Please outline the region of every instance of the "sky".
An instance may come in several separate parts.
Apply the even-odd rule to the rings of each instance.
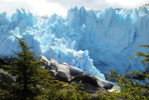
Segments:
[[[137,7],[143,5],[147,3],[149,3],[149,0],[0,0],[0,13],[6,11],[8,15],[9,15],[13,14],[16,10],[16,8],[20,8],[19,9],[23,8],[27,11],[29,11],[37,15],[44,16],[42,15],[46,15],[50,16],[50,15],[55,13],[64,17],[68,14],[67,13],[68,9],[69,9],[76,6],[79,7],[84,6],[87,10],[91,9],[98,10],[103,10],[103,9],[111,7],[116,8],[126,8],[128,9]]]

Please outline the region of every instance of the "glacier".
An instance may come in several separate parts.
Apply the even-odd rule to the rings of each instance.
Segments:
[[[130,61],[131,56],[135,54],[137,51],[148,52],[146,49],[140,49],[138,45],[145,45],[149,44],[149,9],[147,8],[124,9],[120,9],[108,8],[101,11],[87,10],[83,7],[79,8],[75,7],[68,10],[68,15],[64,18],[56,14],[49,17],[43,17],[33,15],[31,12],[27,12],[23,9],[17,9],[15,13],[11,16],[7,16],[6,12],[0,13],[0,57],[11,56],[15,56],[12,51],[18,51],[19,49],[17,40],[14,36],[20,37],[24,37],[29,46],[33,47],[32,50],[39,56],[43,55],[48,59],[54,59],[62,63],[66,63],[77,67],[85,72],[98,77],[104,79],[109,70],[116,70],[123,74],[125,73],[127,69],[134,70],[144,71],[145,67],[139,62],[140,58],[137,58],[132,61]]]

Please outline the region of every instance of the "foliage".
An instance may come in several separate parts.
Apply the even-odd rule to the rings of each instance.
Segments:
[[[54,99],[57,100],[90,100],[91,96],[87,93],[86,93],[83,88],[80,84],[76,84],[72,83],[74,84],[69,85],[69,89],[68,87],[64,89],[59,91],[58,94],[58,99]]]
[[[18,57],[14,60],[12,65],[2,65],[0,68],[1,68],[8,72],[15,77],[16,81],[9,85],[9,88],[1,89],[0,90],[0,100],[89,100],[90,95],[83,91],[83,89],[80,85],[76,84],[70,84],[56,80],[54,78],[49,72],[49,71],[42,66],[44,62],[42,61],[38,58],[35,55],[31,50],[30,52],[30,47],[25,43],[24,39],[19,39],[18,37],[19,43],[21,50],[15,53]],[[4,82],[2,83],[6,85],[7,86],[8,84]]]
[[[147,67],[146,65],[145,73],[148,74],[149,72],[149,53],[145,53],[147,54],[140,52],[138,52],[133,56],[132,57],[133,60],[134,58],[140,56],[144,59],[141,60],[141,62],[146,63]],[[142,48],[146,48],[149,49],[149,45],[141,45],[140,47]]]
[[[51,89],[49,89],[45,91],[44,90],[44,95],[41,95],[36,98],[38,100],[90,100],[90,95],[82,90],[82,86],[81,86],[78,84],[69,84],[62,82],[59,82],[57,85],[59,84],[60,85],[62,85],[62,86],[51,87]],[[60,84],[59,83],[60,83],[62,84]]]
[[[110,77],[109,80],[114,80],[118,83],[116,84],[121,87],[121,91],[119,92],[111,92],[105,91],[107,92],[102,92],[105,90],[98,91],[98,94],[97,92],[99,100],[148,100],[149,96],[148,93],[149,95],[149,90],[147,86],[146,85],[142,85],[139,81],[127,78],[126,78],[117,72],[115,71],[111,71],[110,70],[111,74],[113,74],[114,77]],[[135,71],[133,71],[128,74],[140,74],[142,73]],[[144,76],[147,78],[148,78],[148,76]]]
[[[132,58],[133,59],[136,57],[140,56],[144,59],[141,60],[141,62],[145,62],[145,63],[149,64],[149,53],[146,54],[141,52],[137,52]],[[142,45],[139,47],[144,48],[149,48],[149,45]]]
[[[83,87],[79,84],[72,83],[70,84],[56,80],[55,79],[49,72],[48,70],[43,68],[43,61],[40,61],[40,59],[36,57],[34,53],[30,51],[30,47],[28,47],[24,40],[25,39],[18,39],[21,50],[21,51],[15,53],[18,57],[14,60],[12,65],[1,65],[0,67],[9,73],[10,73],[15,77],[16,81],[11,84],[9,84],[6,82],[2,80],[0,80],[0,85],[4,87],[5,88],[0,88],[0,100],[89,100],[94,98],[89,94],[84,91]],[[115,71],[110,71],[112,76],[108,79],[113,80],[117,81],[117,85],[121,87],[121,91],[119,92],[107,92],[109,91],[103,89],[97,92],[97,96],[96,99],[103,100],[146,100],[149,98],[148,94],[149,94],[148,84],[144,85],[143,85],[138,81],[134,79],[127,78]],[[132,71],[127,73],[127,75],[131,75],[135,76],[136,75],[140,75],[142,79],[148,79],[149,75],[144,73],[141,73],[136,71]],[[141,61],[148,63],[149,58],[148,54],[143,54],[145,53],[138,52],[134,57],[138,56],[142,56],[144,59]],[[148,45],[144,45],[140,47],[149,47]]]
[[[119,73],[116,71],[112,71],[111,69],[111,76],[113,77],[109,77],[109,80],[116,81],[117,83],[117,85],[121,87],[121,91],[117,93],[118,92],[108,92],[108,91],[105,93],[101,92],[104,90],[98,92],[98,96],[100,100],[148,100],[149,96],[148,93],[149,95],[149,85],[148,83],[144,84],[143,84],[138,80],[134,78],[134,79],[123,76]],[[141,77],[142,80],[149,79],[149,75],[145,73],[143,73],[136,71],[131,71],[126,74],[129,76],[137,76]],[[135,56],[132,57],[142,56],[144,59],[141,61],[144,62],[148,64],[149,62],[149,54],[145,54],[141,52],[137,52]],[[149,45],[143,45],[139,47],[144,47],[149,48]]]
[[[0,68],[9,72],[10,70],[11,72],[11,67],[8,65],[1,65]]]
[[[10,95],[8,90],[6,90],[0,89],[0,100],[9,100],[10,98],[9,99]]]
[[[14,62],[14,63],[12,67],[12,72],[11,70],[12,75],[16,76],[16,81],[12,84],[12,88],[11,93],[13,94],[13,98],[19,100],[34,100],[35,97],[41,93],[39,85],[41,74],[40,68],[42,63],[39,59],[37,59],[34,53],[29,50],[31,48],[29,47],[28,47],[24,40],[25,39],[18,39],[19,41],[19,45],[21,49],[22,50],[14,53],[18,56]]]

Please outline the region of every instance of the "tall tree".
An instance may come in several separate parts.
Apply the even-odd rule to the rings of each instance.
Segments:
[[[17,52],[16,53],[17,57],[18,56],[14,62],[14,66],[11,68],[13,68],[12,71],[13,75],[17,76],[16,77],[16,81],[13,85],[14,89],[13,93],[15,93],[14,97],[18,100],[34,100],[35,97],[40,94],[40,90],[39,83],[41,78],[40,75],[41,62],[30,49],[32,47],[27,47],[29,46],[25,43],[24,39],[19,39],[18,37],[19,43],[19,45],[21,50]]]
[[[30,52],[30,47],[26,44],[24,39],[22,39],[18,38],[19,41],[20,51],[16,52],[17,57],[14,62],[13,60],[13,65],[11,65],[4,68],[10,69],[9,70],[9,71],[15,78],[16,79],[14,83],[13,81],[11,86],[10,84],[10,88],[2,91],[0,89],[0,97],[1,95],[0,99],[5,100],[89,100],[89,95],[85,92],[80,89],[80,86],[68,84],[54,79],[55,78],[51,75],[50,74],[48,70],[43,68],[43,66],[42,66],[44,62],[37,58],[33,52],[31,50]]]

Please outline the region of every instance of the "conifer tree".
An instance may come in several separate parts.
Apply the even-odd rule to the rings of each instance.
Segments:
[[[90,95],[83,91],[79,89],[80,87],[81,86],[68,84],[67,83],[56,80],[54,78],[49,72],[48,69],[43,68],[44,64],[44,62],[40,60],[42,59],[37,58],[33,52],[31,51],[30,50],[31,47],[27,47],[29,46],[26,44],[24,39],[17,38],[19,42],[18,42],[20,47],[20,51],[14,53],[18,56],[17,57],[13,62],[13,64],[3,68],[7,68],[9,73],[14,76],[16,80],[11,84],[9,89],[3,90],[1,91],[0,89],[0,99],[5,100],[89,100],[89,97]]]
[[[42,62],[38,59],[37,58],[33,52],[31,50],[30,52],[30,47],[25,43],[24,39],[19,39],[18,37],[19,43],[19,45],[21,49],[21,51],[16,52],[16,54],[18,57],[14,62],[14,66],[12,67],[13,69],[12,68],[12,73],[15,77],[16,75],[16,81],[13,85],[14,88],[12,92],[14,95],[13,95],[15,99],[20,100],[34,100],[35,97],[40,94],[40,90],[39,83],[41,78],[40,76],[40,72],[41,64]]]

